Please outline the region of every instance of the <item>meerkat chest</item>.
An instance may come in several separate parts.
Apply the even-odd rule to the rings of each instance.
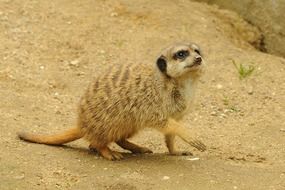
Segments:
[[[172,117],[176,119],[179,119],[183,117],[189,110],[194,97],[195,90],[195,86],[191,83],[186,83],[183,87],[175,90],[173,97],[175,112]]]
[[[190,81],[184,85],[184,88],[181,88],[180,93],[181,91],[181,94],[185,100],[185,102],[188,106],[191,103],[194,97],[195,91],[195,87],[194,83],[193,83]]]

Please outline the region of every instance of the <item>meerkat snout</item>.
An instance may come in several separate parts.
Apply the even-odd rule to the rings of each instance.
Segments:
[[[202,62],[202,57],[200,56],[196,56],[194,60],[194,64],[200,65]]]

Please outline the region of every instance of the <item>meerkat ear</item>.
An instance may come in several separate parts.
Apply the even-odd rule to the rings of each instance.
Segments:
[[[157,65],[159,69],[162,73],[166,73],[167,66],[167,62],[166,61],[163,57],[159,57],[156,63],[157,63]]]

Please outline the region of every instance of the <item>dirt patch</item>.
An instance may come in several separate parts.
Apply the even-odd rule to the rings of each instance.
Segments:
[[[0,154],[0,189],[176,189],[272,189],[280,190],[285,188],[285,135],[284,131],[285,125],[285,59],[256,51],[249,42],[229,20],[241,20],[237,15],[230,12],[226,13],[208,5],[183,0],[175,1],[136,1],[122,0],[115,2],[107,0],[39,1],[4,0],[0,2],[0,44],[0,106],[1,113]],[[200,82],[194,108],[183,121],[208,146],[208,150],[202,153],[195,151],[177,138],[178,148],[192,151],[195,157],[173,157],[167,155],[162,136],[153,130],[145,130],[132,140],[137,143],[151,148],[155,153],[151,155],[133,155],[125,153],[126,159],[119,162],[112,162],[101,159],[98,155],[88,151],[86,142],[80,140],[63,147],[55,147],[25,143],[16,138],[16,131],[26,130],[42,133],[49,133],[61,131],[75,125],[77,103],[90,81],[110,64],[121,64],[127,62],[136,62],[142,64],[153,64],[157,55],[162,48],[173,42],[189,39],[201,45],[207,64],[207,71]],[[241,79],[236,68],[233,64],[233,59],[237,65],[251,65],[255,68],[251,76]],[[249,35],[251,39],[258,39],[254,30],[245,23],[242,32]]]

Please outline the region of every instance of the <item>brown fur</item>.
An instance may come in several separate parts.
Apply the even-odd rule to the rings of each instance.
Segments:
[[[81,138],[84,136],[81,133],[79,128],[71,128],[63,133],[56,135],[36,135],[23,132],[18,133],[19,138],[27,141],[42,144],[57,145],[61,145]]]
[[[105,158],[111,160],[121,159],[123,156],[118,152],[110,150],[108,146],[111,142],[115,142],[123,148],[129,150],[134,153],[151,153],[151,150],[134,144],[126,140],[133,136],[142,129],[148,127],[157,129],[165,134],[166,144],[171,154],[182,154],[175,151],[174,146],[174,138],[176,135],[182,138],[186,142],[200,150],[205,150],[205,145],[199,141],[192,138],[187,128],[184,127],[178,123],[188,109],[192,100],[196,82],[200,75],[203,66],[203,62],[197,65],[193,65],[196,59],[201,56],[195,51],[198,47],[193,44],[182,43],[174,45],[164,50],[161,55],[167,64],[166,72],[161,72],[157,66],[153,67],[142,64],[137,64],[113,65],[103,74],[95,79],[81,99],[79,107],[78,122],[78,127],[61,134],[48,136],[25,134],[27,133],[19,133],[19,137],[24,140],[37,143],[56,145],[63,144],[83,137],[90,142],[90,148],[94,148]],[[174,59],[174,55],[181,49],[189,51],[190,55],[182,60]]]

